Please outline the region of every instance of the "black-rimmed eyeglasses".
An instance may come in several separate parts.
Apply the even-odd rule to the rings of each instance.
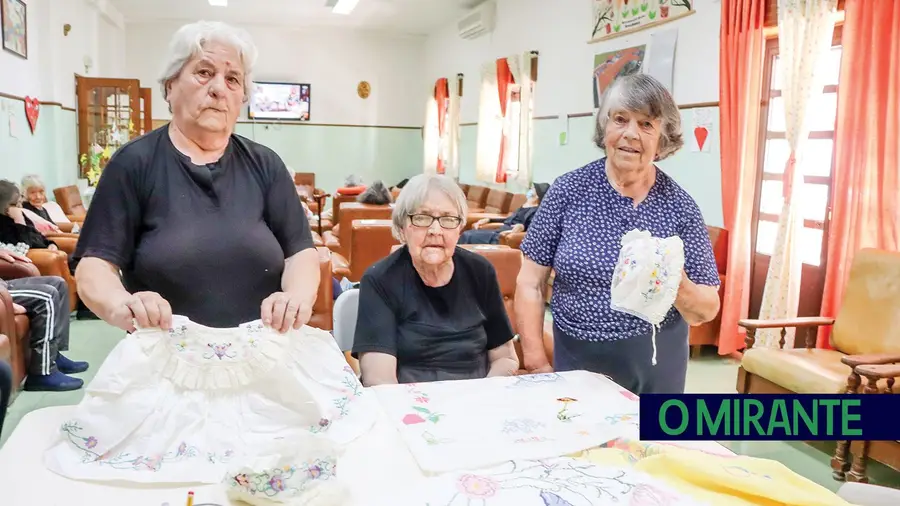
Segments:
[[[411,222],[414,226],[422,228],[429,228],[436,219],[440,226],[445,229],[454,229],[460,226],[462,219],[456,216],[443,216],[437,217],[425,214],[414,214],[409,216]]]

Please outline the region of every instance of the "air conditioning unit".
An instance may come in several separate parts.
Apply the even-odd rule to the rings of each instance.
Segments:
[[[461,38],[466,39],[474,39],[490,32],[494,29],[496,20],[496,3],[492,0],[479,5],[458,22],[458,33]]]

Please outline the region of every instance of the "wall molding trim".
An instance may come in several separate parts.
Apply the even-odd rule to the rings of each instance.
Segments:
[[[58,102],[49,102],[40,101],[40,106],[54,106],[59,107],[64,110],[75,112],[75,108],[65,106]],[[0,92],[0,98],[4,98],[8,99],[21,101],[24,104],[25,99],[22,97],[2,92]],[[41,99],[38,97],[39,101]]]
[[[679,110],[685,110],[699,108],[718,107],[720,102],[716,101],[714,102],[703,102],[678,105]],[[573,113],[567,114],[567,118],[593,117],[596,113],[596,111],[591,112]],[[547,116],[537,116],[532,119],[534,120],[555,120],[559,119],[559,116],[553,115]],[[477,122],[470,122],[466,123],[461,123],[459,127],[470,126],[477,126]]]

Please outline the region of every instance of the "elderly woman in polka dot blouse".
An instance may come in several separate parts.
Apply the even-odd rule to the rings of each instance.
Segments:
[[[719,279],[711,244],[702,214],[691,196],[653,163],[673,155],[683,144],[680,114],[669,92],[656,79],[644,74],[635,74],[615,80],[605,95],[597,117],[595,143],[607,156],[558,178],[545,197],[520,248],[526,258],[518,279],[515,301],[525,369],[533,373],[582,369],[604,374],[638,395],[645,393],[683,393],[689,352],[688,327],[712,320],[719,310],[718,286]],[[611,284],[623,235],[634,229],[648,230],[656,238],[679,236],[684,243],[684,275],[674,305],[656,331],[657,363],[653,365],[653,326],[642,319],[611,309]],[[547,362],[541,336],[544,314],[543,290],[552,268],[555,272],[551,308],[554,325],[553,365]]]

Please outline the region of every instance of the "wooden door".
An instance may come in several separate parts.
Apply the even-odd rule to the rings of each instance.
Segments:
[[[104,167],[110,155],[127,142],[140,134],[140,81],[135,79],[95,78],[76,76],[76,85],[79,159],[80,177],[85,178],[89,169],[84,163],[83,159],[101,152],[100,168]]]
[[[821,308],[827,250],[828,225],[831,214],[834,133],[837,108],[837,93],[841,58],[840,27],[836,27],[833,45],[828,57],[819,65],[825,82],[822,95],[813,99],[808,108],[811,130],[807,142],[806,161],[798,170],[803,170],[803,183],[797,198],[803,225],[797,244],[803,262],[801,276],[798,316],[819,316]],[[774,251],[782,202],[782,181],[785,165],[790,154],[785,134],[784,105],[781,89],[782,81],[778,67],[778,51],[777,38],[767,41],[760,132],[759,161],[754,218],[749,317],[754,319],[759,316],[771,255]],[[794,342],[796,348],[804,346],[805,336],[798,333]]]
[[[152,88],[140,88],[140,130],[139,134],[143,135],[153,130],[152,111]]]

